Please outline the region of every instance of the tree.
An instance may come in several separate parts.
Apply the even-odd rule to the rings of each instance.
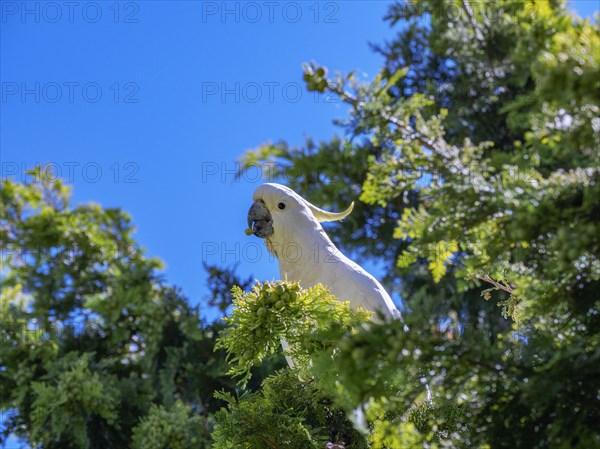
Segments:
[[[335,95],[349,108],[345,137],[294,149],[284,143],[266,145],[244,155],[244,165],[271,164],[303,197],[336,209],[358,196],[360,200],[344,228],[330,228],[337,243],[360,258],[385,262],[387,285],[403,296],[404,321],[374,320],[328,294],[324,286],[306,290],[286,283],[256,285],[252,291],[233,290],[234,309],[223,325],[204,323],[178,290],[165,285],[158,272],[160,262],[145,257],[131,237],[132,227],[124,211],[91,205],[70,208],[67,188],[34,170],[29,182],[2,181],[0,227],[3,256],[1,303],[0,392],[2,411],[7,413],[2,436],[15,433],[37,447],[141,448],[190,447],[267,447],[322,447],[326,442],[345,443],[347,448],[586,448],[599,446],[600,274],[600,121],[600,34],[596,26],[568,15],[563,1],[478,3],[422,0],[391,5],[387,20],[406,23],[393,41],[373,48],[385,57],[385,67],[371,83],[360,83],[352,74],[330,77],[325,66],[307,65],[304,74],[308,89]],[[226,308],[230,300],[223,285],[243,282],[226,268],[208,267],[213,304]],[[288,340],[297,369],[274,371],[281,366],[280,338]]]
[[[208,447],[214,413],[225,403],[213,396],[215,390],[234,391],[235,384],[225,374],[227,368],[222,351],[214,352],[215,339],[222,325],[202,323],[196,307],[192,307],[177,289],[165,285],[158,274],[160,261],[145,257],[131,236],[132,229],[128,215],[117,209],[104,209],[94,204],[73,208],[69,207],[69,189],[59,180],[50,180],[37,168],[25,183],[2,181],[1,237],[3,261],[1,302],[0,397],[3,415],[3,439],[13,433],[27,441],[33,447],[56,448],[170,448]]]
[[[203,266],[208,275],[207,284],[209,292],[206,299],[208,304],[213,307],[217,307],[221,313],[225,316],[232,303],[232,297],[231,290],[232,286],[237,286],[246,291],[252,284],[252,276],[245,279],[241,279],[235,273],[239,263],[232,266],[222,268],[216,265],[210,265],[204,262]]]
[[[324,391],[335,377],[335,372],[331,371],[329,376],[318,367],[320,359],[328,360],[335,356],[338,341],[346,333],[368,321],[371,314],[365,311],[351,311],[348,303],[341,302],[320,285],[303,291],[298,284],[281,281],[274,284],[270,282],[254,285],[251,291],[246,293],[239,286],[233,289],[233,312],[225,319],[226,325],[216,347],[226,349],[231,366],[229,374],[240,379],[240,384],[244,387],[252,377],[252,371],[271,355],[281,351],[281,341],[285,338],[288,347],[287,354],[294,359],[294,369],[279,371],[265,379],[259,392],[245,393],[238,397],[222,393],[217,396],[228,401],[228,407],[216,413],[217,424],[213,435],[215,449],[233,449],[241,447],[248,449],[275,448],[282,447],[303,449],[324,447],[329,439],[348,442],[348,449],[367,449],[366,439],[354,428],[344,412]]]
[[[349,137],[316,144],[309,140],[303,148],[267,144],[242,156],[244,167],[268,163],[289,185],[314,202],[339,208],[359,194],[361,202],[346,227],[333,230],[336,242],[363,258],[382,260],[388,265],[387,284],[401,292],[409,332],[403,332],[401,323],[380,323],[341,338],[337,356],[320,365],[322,372],[338,372],[336,388],[321,387],[345,410],[367,403],[372,447],[421,447],[425,443],[439,447],[590,447],[600,444],[597,364],[599,359],[600,223],[600,129],[598,119],[600,99],[600,35],[595,25],[569,15],[563,1],[507,2],[425,1],[393,4],[387,18],[392,23],[407,22],[394,41],[375,48],[386,58],[384,70],[370,83],[360,83],[353,75],[328,77],[326,68],[313,63],[305,67],[307,89],[335,95],[351,109],[347,120],[340,122]],[[421,378],[431,387],[432,403],[423,407],[424,388]],[[412,429],[406,416],[421,417]]]

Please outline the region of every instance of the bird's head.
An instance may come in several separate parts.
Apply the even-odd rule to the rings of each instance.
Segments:
[[[323,232],[320,222],[340,220],[349,215],[353,208],[354,202],[345,211],[337,213],[329,212],[318,208],[284,185],[273,183],[266,183],[256,189],[253,196],[254,201],[248,213],[248,226],[256,236],[272,241],[284,242],[290,239],[297,239],[299,230],[305,231],[314,230],[318,232]]]

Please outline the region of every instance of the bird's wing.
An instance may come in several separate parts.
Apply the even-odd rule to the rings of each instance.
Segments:
[[[349,301],[352,307],[362,307],[367,310],[372,311],[380,311],[387,315],[397,317],[399,316],[399,312],[388,294],[383,287],[374,277],[353,261],[340,254],[336,261],[332,261],[331,269],[324,268],[323,283],[328,286],[333,294],[343,301]]]

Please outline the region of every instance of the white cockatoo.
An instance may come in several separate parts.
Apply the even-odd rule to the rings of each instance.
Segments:
[[[354,202],[344,212],[332,213],[318,208],[284,185],[273,183],[266,183],[256,189],[253,196],[253,204],[248,213],[248,225],[256,236],[263,238],[269,251],[276,256],[279,264],[281,279],[299,282],[302,288],[307,288],[319,283],[329,288],[330,292],[343,301],[349,301],[352,308],[360,307],[373,312],[382,312],[385,316],[400,317],[400,313],[383,287],[374,277],[357,264],[342,254],[326,234],[320,222],[341,220],[350,214],[353,208]]]
[[[350,302],[351,307],[360,307],[373,312],[382,312],[385,316],[401,318],[400,313],[383,287],[374,277],[357,264],[342,254],[329,238],[320,223],[341,220],[350,214],[353,208],[354,202],[344,212],[334,213],[318,208],[284,185],[273,183],[266,183],[256,189],[253,196],[253,203],[248,213],[248,225],[256,236],[264,239],[269,252],[275,255],[279,264],[281,279],[299,282],[304,289],[320,283],[327,287],[338,299]],[[358,428],[366,432],[367,428],[363,408],[358,406],[351,414],[350,418]],[[289,356],[285,356],[290,367],[294,367],[294,360]],[[287,342],[283,339],[282,346],[287,349]]]

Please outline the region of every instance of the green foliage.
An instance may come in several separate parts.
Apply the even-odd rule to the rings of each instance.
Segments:
[[[452,404],[439,405],[431,401],[427,400],[414,405],[409,411],[407,417],[407,421],[414,423],[415,427],[420,433],[425,434],[432,431],[435,431],[437,439],[444,439],[448,438],[450,432],[458,428],[465,419],[465,408],[460,406],[457,407]]]
[[[281,281],[276,283],[268,282],[254,285],[251,291],[246,293],[236,286],[233,290],[234,301],[231,316],[224,318],[226,325],[217,343],[217,348],[225,348],[232,365],[230,374],[241,378],[240,384],[244,386],[250,377],[252,368],[260,364],[270,354],[281,351],[281,341],[286,340],[286,353],[293,360],[294,368],[291,372],[281,371],[265,380],[258,393],[245,393],[238,399],[223,393],[216,396],[227,401],[229,406],[216,414],[217,423],[213,436],[216,448],[261,447],[321,448],[329,441],[344,441],[348,449],[367,448],[365,438],[355,430],[343,411],[325,394],[327,387],[335,383],[336,373],[320,370],[323,360],[334,359],[338,350],[337,343],[342,336],[367,323],[372,315],[367,311],[349,309],[349,303],[340,301],[320,285],[304,290],[296,283]]]
[[[289,282],[256,284],[249,293],[234,289],[232,313],[223,325],[206,325],[177,290],[162,284],[158,260],[145,257],[131,236],[133,229],[125,212],[92,205],[69,207],[69,188],[35,170],[27,183],[1,182],[0,236],[5,264],[1,273],[0,402],[5,416],[3,437],[13,433],[43,448],[208,447],[211,434],[217,448],[322,447],[326,442],[345,443],[347,448],[587,448],[599,446],[600,276],[600,32],[596,26],[569,15],[562,0],[473,2],[446,0],[421,0],[391,4],[387,21],[404,25],[392,40],[374,48],[384,57],[384,69],[369,83],[352,75],[334,74],[316,63],[304,67],[307,89],[337,97],[350,111],[340,124],[346,136],[293,149],[284,142],[262,146],[242,156],[242,169],[259,164],[313,202],[336,210],[359,198],[345,225],[330,228],[334,242],[359,259],[384,263],[386,286],[403,300],[405,322],[375,319],[338,301],[321,285],[305,291]],[[212,302],[224,311],[230,306],[229,284],[243,283],[231,270],[208,266]],[[282,338],[295,367],[262,380],[278,364]],[[226,371],[240,379],[241,386],[225,376]]]
[[[118,426],[116,422],[116,403],[119,399],[119,391],[114,377],[107,379],[101,379],[97,372],[90,371],[89,362],[92,354],[86,354],[80,358],[76,353],[68,353],[60,360],[49,362],[48,373],[43,377],[44,381],[32,381],[31,386],[34,399],[32,406],[34,412],[32,416],[32,440],[38,442],[45,447],[49,447],[57,439],[69,441],[76,447],[89,447],[88,436],[85,431],[85,420],[90,416],[95,415],[109,424]]]
[[[232,303],[231,287],[235,285],[239,286],[242,290],[248,289],[252,283],[252,276],[242,280],[235,274],[238,264],[228,267],[222,268],[215,265],[211,265],[203,263],[204,268],[208,275],[207,285],[209,292],[207,299],[209,305],[217,308],[225,315]]]
[[[38,168],[32,171],[26,183],[3,180],[1,192],[2,207],[0,212],[3,266],[0,308],[0,403],[4,417],[2,439],[13,433],[34,447],[55,448],[124,448],[135,442],[136,447],[191,447],[207,447],[212,426],[211,415],[224,403],[214,398],[213,391],[222,389],[233,391],[235,384],[226,377],[225,353],[213,351],[216,337],[222,325],[206,325],[176,289],[163,285],[157,270],[161,266],[157,260],[146,258],[131,237],[133,229],[126,214],[116,209],[103,209],[94,204],[69,208],[69,190],[59,181],[47,179]]]
[[[160,406],[152,405],[147,415],[133,431],[132,444],[132,449],[162,449],[166,447],[174,449],[187,449],[191,447],[209,447],[210,440],[207,436],[207,431],[210,427],[210,423],[204,418],[193,413],[191,406],[185,404],[178,399],[171,408]]]
[[[213,436],[218,448],[250,447],[324,447],[325,442],[344,442],[346,448],[387,447],[383,421],[393,422],[397,426],[414,428],[417,442],[437,441],[462,427],[463,409],[457,402],[438,397],[435,403],[425,399],[422,368],[418,361],[424,355],[419,340],[424,333],[409,334],[401,321],[370,323],[371,314],[360,310],[354,311],[331,295],[321,285],[305,290],[299,289],[298,284],[284,282],[256,284],[251,292],[245,293],[234,287],[234,307],[217,345],[226,349],[233,365],[230,373],[241,378],[242,385],[249,379],[251,368],[260,363],[267,354],[280,351],[282,338],[287,341],[286,351],[295,365],[291,371],[281,371],[265,380],[258,393],[244,393],[238,399],[222,392],[216,396],[227,401],[229,406],[216,414],[217,423]],[[360,434],[346,416],[358,407],[366,409],[368,417],[366,435]],[[288,300],[283,307],[276,306],[282,297]],[[394,400],[395,409],[390,408],[390,397]]]
[[[278,448],[282,447],[304,449],[312,448],[317,449],[323,448],[328,441],[345,441],[347,449],[362,449],[367,447],[365,440],[352,426],[342,411],[333,407],[330,401],[323,397],[312,384],[300,381],[295,373],[281,371],[265,380],[259,393],[246,393],[237,399],[230,395],[222,394],[217,395],[228,402],[228,409],[223,409],[216,414],[217,423],[213,435],[215,449],[234,449],[242,447],[250,449]]]
[[[336,373],[334,382],[321,381],[317,387],[348,412],[358,405],[367,409],[372,447],[390,448],[431,447],[529,448],[536,447],[585,448],[599,445],[598,417],[600,302],[600,189],[600,32],[594,24],[570,16],[561,0],[539,1],[454,2],[424,0],[392,4],[387,19],[405,25],[393,40],[375,48],[385,57],[385,69],[371,82],[359,82],[352,74],[328,76],[328,69],[313,63],[305,68],[306,87],[336,97],[350,109],[347,119],[339,121],[349,137],[316,144],[309,140],[303,148],[291,148],[285,143],[265,145],[242,156],[243,165],[267,164],[282,180],[311,201],[335,209],[358,197],[361,201],[346,224],[331,229],[334,241],[360,258],[381,261],[387,265],[386,286],[402,295],[408,333],[401,323],[382,322],[340,337],[334,357],[312,358],[312,373]],[[432,403],[424,402],[424,381],[431,387]]]
[[[318,285],[306,290],[301,290],[298,283],[281,281],[277,283],[266,282],[262,284],[255,284],[250,292],[246,293],[236,285],[233,289],[233,309],[231,315],[223,319],[227,327],[222,331],[216,347],[225,349],[232,366],[228,374],[241,377],[241,382],[244,386],[250,378],[252,368],[260,363],[268,356],[279,350],[283,338],[287,341],[287,355],[292,357],[298,370],[307,374],[311,364],[310,356],[316,349],[332,351],[338,338],[358,325],[367,322],[371,314],[363,310],[352,311],[347,302],[342,302],[329,293],[325,287]]]

